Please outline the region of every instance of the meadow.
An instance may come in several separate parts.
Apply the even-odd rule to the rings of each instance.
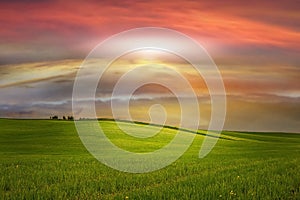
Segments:
[[[53,120],[30,120],[0,119],[0,199],[300,199],[300,134],[290,133],[264,133],[224,131],[213,150],[203,160],[197,157],[206,131],[199,131],[192,145],[182,157],[167,167],[157,171],[141,174],[133,174],[117,171],[106,166],[94,158],[85,148],[79,138],[73,121]],[[114,121],[105,120],[99,122],[112,142],[122,148],[135,152],[148,152],[162,147],[172,139],[176,131],[170,127],[163,128],[159,134],[151,138],[145,139],[137,139],[125,134],[119,129]],[[144,124],[131,124],[123,121],[134,131],[145,131]],[[153,125],[153,129],[160,128]]]

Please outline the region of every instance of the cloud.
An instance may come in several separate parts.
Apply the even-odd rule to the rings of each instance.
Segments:
[[[286,68],[277,66],[276,70],[266,67],[258,71],[244,65],[237,70],[230,67],[223,67],[221,71],[226,86],[228,106],[225,128],[230,130],[273,131],[284,131],[299,132],[299,120],[300,114],[298,110],[300,99],[300,89],[298,85],[298,68],[292,67]],[[51,115],[72,115],[72,92],[74,79],[81,60],[61,60],[63,61],[31,63],[20,65],[12,65],[6,66],[9,70],[3,69],[0,73],[1,86],[0,95],[0,117],[35,118],[47,118]],[[139,65],[138,61],[133,61],[121,59],[112,64],[105,74],[99,85],[96,95],[95,103],[99,117],[113,117],[111,111],[111,101],[121,101],[130,98],[130,111],[135,120],[145,121],[149,120],[148,110],[152,104],[162,104],[169,113],[168,124],[178,125],[180,114],[180,108],[176,96],[167,88],[153,84],[146,85],[140,88],[131,96],[125,94],[112,97],[111,95],[115,84],[123,74]],[[172,87],[177,86],[181,91],[185,91],[173,76],[172,70],[176,70],[188,79],[197,93],[200,104],[201,120],[201,128],[207,128],[210,120],[210,99],[204,83],[200,76],[187,64],[180,62],[176,64],[172,58],[169,63],[165,59],[163,67],[155,68],[156,67],[143,68],[143,74],[139,71],[132,77],[143,77],[150,80],[163,79],[173,80]],[[85,103],[94,103],[93,99],[86,98],[80,100],[84,108]],[[76,113],[83,117],[90,117],[83,109]],[[130,79],[126,84],[134,83],[136,79]],[[195,108],[191,108],[190,112],[194,112]],[[34,77],[44,77],[39,79]]]
[[[195,39],[206,48],[217,64],[223,77],[229,100],[229,121],[226,127],[233,129],[285,130],[290,131],[299,130],[299,115],[298,111],[300,90],[299,85],[299,72],[300,26],[299,3],[295,1],[259,1],[243,2],[235,0],[224,1],[183,1],[179,0],[171,1],[71,1],[46,1],[0,1],[0,8],[0,117],[46,117],[51,113],[62,114],[71,112],[71,103],[73,82],[77,71],[83,59],[97,44],[111,35],[132,28],[148,26],[158,26],[174,29],[182,32]],[[145,78],[151,80],[160,79],[173,80],[169,69],[176,70],[190,81],[198,96],[207,100],[208,92],[205,82],[184,60],[171,56],[166,59],[166,55],[162,56],[156,54],[152,60],[166,66],[159,68],[151,67],[145,74]],[[97,102],[102,110],[109,104],[108,100],[116,82],[127,71],[136,66],[147,63],[143,59],[143,54],[137,55],[120,59],[106,73],[97,90]],[[135,111],[145,110],[144,103],[155,100],[161,100],[175,110],[170,91],[155,85],[148,85],[138,90],[133,100],[135,104],[133,111],[138,118],[144,116]],[[185,88],[174,80],[173,85],[184,92]],[[131,81],[133,82],[144,73],[135,73]],[[205,113],[209,112],[208,106],[204,106]],[[121,100],[125,96],[118,96],[115,100]],[[109,111],[104,111],[104,115],[109,115]],[[84,78],[88,78],[90,74],[86,74]]]
[[[43,82],[58,81],[62,79],[66,81],[72,77],[74,77],[76,72],[82,61],[80,60],[65,60],[63,61],[42,62],[32,63],[27,63],[15,65],[8,65],[0,67],[0,74],[1,78],[0,83],[0,88],[4,88],[8,87],[17,86],[32,85],[36,83]]]
[[[298,52],[300,39],[299,28],[300,17],[298,13],[299,5],[293,1],[276,1],[268,2],[254,1],[250,4],[238,1],[232,0],[225,3],[217,1],[204,2],[200,1],[138,1],[122,3],[107,1],[81,1],[65,2],[61,1],[23,2],[17,1],[0,3],[1,10],[0,17],[2,27],[0,31],[0,47],[2,54],[7,49],[11,49],[9,54],[0,55],[2,62],[31,61],[42,59],[57,59],[83,57],[99,42],[110,35],[132,28],[147,26],[158,26],[176,29],[185,33],[195,38],[212,52],[216,51],[220,48],[231,48],[236,54],[240,53],[233,49],[248,46],[255,48],[268,47],[274,47]]]

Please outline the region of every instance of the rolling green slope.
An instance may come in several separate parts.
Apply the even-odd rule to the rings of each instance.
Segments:
[[[224,132],[212,152],[206,158],[198,159],[198,153],[204,137],[202,132],[198,134],[188,151],[178,160],[169,166],[161,170],[145,174],[132,174],[116,171],[102,164],[90,155],[82,144],[75,129],[74,122],[70,121],[40,120],[16,120],[0,119],[0,199],[300,199],[300,134],[282,133],[252,133]],[[159,134],[151,138],[145,139],[137,139],[124,134],[117,126],[115,122],[105,120],[100,122],[108,137],[119,147],[135,152],[149,152],[162,147],[172,140],[177,130],[170,128],[163,128]],[[122,122],[133,131],[148,131],[143,124],[133,124]],[[160,129],[154,126],[150,129]]]

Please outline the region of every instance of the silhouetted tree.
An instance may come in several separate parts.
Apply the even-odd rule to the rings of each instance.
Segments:
[[[74,117],[72,116],[68,116],[68,120],[74,120]]]

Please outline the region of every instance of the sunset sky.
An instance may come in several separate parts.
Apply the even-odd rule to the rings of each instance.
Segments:
[[[299,1],[239,1],[235,0],[221,1],[107,1],[47,1],[49,0],[0,1],[0,117],[33,118],[47,118],[51,115],[72,115],[72,89],[77,70],[88,53],[99,43],[110,36],[129,29],[143,27],[164,27],[179,31],[196,40],[205,48],[217,65],[223,78],[227,96],[227,115],[224,129],[233,130],[264,131],[279,131],[300,132],[300,8]],[[178,114],[178,103],[164,87],[149,86],[137,91],[137,98],[132,100],[132,114],[136,120],[147,121],[146,111],[153,102],[163,104],[171,113],[167,123],[176,124],[175,114]],[[209,98],[205,84],[189,64],[171,55],[162,55],[155,57],[159,63],[172,67],[186,76],[197,93],[200,103],[201,117],[200,128],[207,128],[210,114]],[[99,116],[108,117],[112,114],[107,107],[107,98],[119,76],[135,65],[142,64],[140,57],[147,56],[149,52],[121,58],[111,66],[96,94],[98,100],[96,104],[99,109]],[[172,80],[172,75],[166,67],[157,71],[153,70],[146,73],[149,78],[162,74]],[[149,101],[149,95],[153,101]]]

